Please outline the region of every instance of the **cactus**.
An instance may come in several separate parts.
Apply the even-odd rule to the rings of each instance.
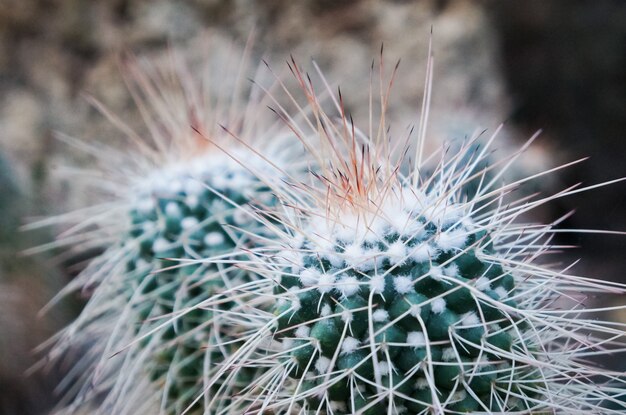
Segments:
[[[307,182],[290,184],[289,189],[300,189],[296,199],[291,191],[280,195],[283,204],[291,209],[280,219],[286,230],[277,234],[273,255],[264,247],[257,256],[257,272],[267,279],[260,294],[274,298],[272,315],[248,309],[258,320],[258,326],[226,363],[236,372],[241,367],[266,368],[236,399],[248,408],[245,413],[300,414],[327,414],[580,413],[623,413],[624,405],[617,398],[624,383],[618,372],[602,368],[590,361],[597,356],[623,353],[626,337],[623,325],[595,319],[604,308],[581,308],[581,302],[591,293],[625,294],[622,285],[588,279],[542,265],[543,258],[552,251],[548,238],[556,231],[549,225],[525,224],[523,214],[547,201],[586,189],[568,190],[543,199],[515,201],[506,195],[531,177],[506,184],[497,183],[522,151],[504,161],[501,168],[480,168],[496,135],[477,153],[472,139],[450,158],[444,154],[430,174],[421,154],[425,131],[419,133],[414,168],[404,172],[402,157],[393,162],[383,112],[376,136],[359,131],[344,110],[341,96],[333,98],[338,112],[329,116],[318,102],[313,87],[293,64],[294,71],[313,109],[311,122],[320,143],[309,147],[321,166]],[[476,193],[468,195],[463,186],[479,177]],[[606,401],[619,406],[619,410],[606,409]],[[226,311],[221,318],[228,320],[233,317]],[[253,317],[245,325],[254,327]]]
[[[339,226],[327,230],[331,250],[322,250],[318,244],[309,242],[301,246],[300,266],[290,278],[284,278],[279,287],[289,292],[275,309],[278,326],[275,338],[289,342],[287,360],[294,363],[290,376],[309,380],[304,389],[323,385],[335,407],[354,412],[369,407],[364,413],[382,413],[387,406],[384,400],[375,399],[381,392],[391,390],[410,412],[420,413],[432,402],[429,381],[442,391],[439,402],[449,401],[451,409],[460,411],[477,410],[476,396],[484,405],[491,405],[491,384],[501,375],[510,376],[514,382],[530,378],[539,381],[539,375],[524,365],[513,369],[505,356],[511,353],[515,331],[524,329],[524,321],[515,313],[493,307],[499,301],[515,309],[516,285],[512,274],[491,258],[494,252],[490,235],[452,200],[441,199],[442,211],[429,211],[427,206],[435,206],[439,198],[419,195],[406,186],[391,190],[404,196],[383,207],[380,219],[370,232],[357,233]],[[316,406],[314,393],[306,402],[314,410]],[[325,378],[326,373],[342,372],[346,374]],[[493,401],[492,410],[499,404]]]
[[[227,296],[232,287],[254,285],[256,276],[245,269],[219,260],[220,256],[254,247],[250,235],[260,236],[273,220],[267,216],[256,217],[255,210],[268,210],[276,201],[272,194],[273,182],[283,180],[285,174],[267,174],[269,167],[291,166],[286,170],[295,174],[308,162],[293,145],[292,133],[267,110],[269,96],[259,95],[262,86],[252,86],[248,102],[232,92],[246,89],[224,82],[217,101],[196,77],[190,78],[188,70],[161,64],[140,67],[134,60],[127,65],[128,83],[152,135],[147,138],[140,137],[125,126],[121,129],[137,147],[115,163],[110,160],[111,148],[99,148],[91,152],[102,157],[103,171],[117,175],[123,186],[115,186],[105,203],[42,224],[71,220],[77,222],[56,244],[71,243],[75,236],[84,237],[85,245],[98,244],[106,250],[93,260],[63,294],[79,290],[90,293],[89,301],[78,319],[58,336],[50,352],[51,360],[67,359],[78,350],[84,353],[66,379],[67,397],[61,402],[62,412],[69,413],[87,408],[94,413],[153,413],[160,408],[163,414],[205,413],[205,398],[219,390],[235,395],[255,372],[241,370],[238,377],[206,387],[204,381],[220,370],[222,362],[240,346],[241,328],[235,325],[228,326],[212,316],[218,310],[237,311],[242,301]],[[238,70],[242,77],[244,61],[220,63]],[[229,404],[225,398],[214,405],[215,412]],[[253,140],[257,146],[253,150],[249,146]],[[83,232],[94,225],[96,231]]]
[[[130,319],[142,346],[140,353],[146,348],[152,350],[150,360],[146,362],[150,378],[163,392],[167,413],[177,414],[189,409],[190,413],[204,413],[203,402],[195,399],[203,390],[202,377],[210,373],[239,346],[237,327],[222,327],[219,322],[212,319],[213,310],[194,307],[212,298],[219,297],[231,287],[252,282],[248,272],[199,261],[202,257],[213,257],[250,244],[244,232],[257,232],[254,219],[246,208],[260,202],[271,203],[270,189],[247,170],[226,156],[212,155],[194,160],[192,165],[180,171],[160,173],[156,180],[158,184],[142,185],[136,205],[130,212],[132,225],[122,242],[122,247],[128,247],[124,285],[126,300],[132,308]],[[228,385],[230,393],[235,393],[253,373]],[[214,307],[221,309],[230,309],[236,306],[236,300],[226,299]],[[165,326],[163,316],[175,315]],[[184,259],[192,260],[192,264],[179,264]],[[217,339],[227,344],[217,348]]]
[[[200,102],[184,77],[180,97],[157,93],[162,78],[140,75],[137,84],[155,113],[147,116],[156,148],[137,164],[129,183],[115,209],[96,207],[74,232],[95,223],[105,230],[110,223],[113,241],[104,254],[93,261],[69,289],[94,290],[82,316],[59,337],[52,357],[65,356],[72,347],[89,345],[87,355],[76,365],[65,411],[70,413],[90,402],[96,413],[316,414],[591,413],[622,413],[623,376],[590,362],[595,357],[625,350],[624,326],[593,318],[605,308],[580,308],[584,296],[594,293],[625,294],[624,286],[582,278],[542,263],[552,249],[548,239],[557,231],[551,226],[524,223],[526,212],[556,198],[585,189],[569,189],[544,199],[511,198],[512,189],[559,168],[509,183],[500,183],[523,150],[491,166],[488,152],[498,131],[480,149],[473,137],[454,153],[423,157],[426,112],[422,116],[413,163],[403,162],[409,148],[392,142],[384,117],[389,90],[380,89],[381,120],[370,120],[368,133],[358,129],[343,107],[343,99],[326,90],[337,113],[324,110],[309,79],[292,60],[290,66],[309,103],[305,107],[287,89],[286,94],[300,113],[293,115],[272,95],[250,103],[243,112],[226,111],[228,129],[218,128],[222,113],[198,120],[205,108],[193,106]],[[250,108],[263,107],[265,98],[275,102],[282,124],[278,127],[260,122],[246,123]],[[294,158],[294,143],[307,148],[307,154]],[[308,177],[300,174],[304,164],[311,168]]]
[[[519,394],[531,400],[536,398],[544,387],[541,375],[531,364],[523,363],[513,366],[510,356],[519,345],[519,333],[528,328],[528,322],[517,310],[520,291],[514,275],[518,273],[496,259],[491,233],[473,221],[466,207],[451,198],[420,193],[408,186],[400,186],[388,192],[402,195],[380,208],[380,216],[361,218],[361,224],[370,223],[371,230],[359,230],[358,221],[346,227],[343,219],[324,229],[326,250],[316,241],[308,241],[299,247],[298,267],[281,280],[278,291],[285,290],[275,308],[277,327],[275,338],[287,346],[285,359],[291,377],[304,380],[300,387],[308,407],[313,410],[324,406],[317,391],[326,390],[331,407],[347,412],[382,413],[389,407],[405,407],[411,413],[420,413],[434,403],[454,411],[467,412],[480,410],[507,411],[528,409],[522,399],[516,400],[518,407],[505,403],[506,394],[493,394],[499,388],[505,391],[510,384],[520,387]],[[538,350],[531,338],[524,342],[529,350]],[[537,353],[530,352],[527,358],[540,359]],[[428,210],[439,203],[440,209]]]

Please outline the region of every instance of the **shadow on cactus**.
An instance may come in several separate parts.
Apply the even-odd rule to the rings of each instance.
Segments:
[[[546,257],[561,248],[550,244],[551,236],[560,231],[549,225],[527,223],[526,212],[552,200],[607,184],[579,188],[573,187],[546,198],[514,198],[517,187],[567,166],[561,166],[508,184],[502,178],[535,137],[514,154],[487,167],[483,166],[498,130],[487,141],[485,148],[476,152],[474,136],[452,156],[444,149],[425,158],[423,154],[427,113],[423,114],[409,171],[402,168],[411,140],[391,139],[384,118],[388,88],[373,95],[382,97],[380,120],[369,120],[369,131],[358,130],[344,110],[342,97],[327,90],[336,106],[332,112],[322,109],[311,81],[295,64],[291,65],[311,108],[310,133],[298,135],[321,167],[302,183],[291,183],[279,197],[287,209],[280,222],[274,249],[257,250],[255,271],[267,279],[258,292],[242,290],[240,295],[273,297],[272,315],[249,306],[246,327],[257,325],[227,362],[232,377],[241,368],[264,368],[255,380],[233,400],[247,407],[246,414],[452,414],[456,413],[541,414],[623,413],[624,404],[615,398],[625,386],[620,374],[593,364],[597,356],[623,353],[626,344],[623,324],[596,319],[605,308],[584,308],[584,302],[596,293],[624,294],[625,286],[572,275],[569,268],[543,265]],[[468,182],[477,187],[470,197],[464,189]],[[226,311],[221,319],[236,322],[237,317]],[[234,397],[217,394],[212,401]],[[311,145],[310,135],[318,136],[319,142]],[[606,401],[620,409],[606,409]],[[294,132],[305,128],[292,125]]]
[[[289,172],[302,171],[307,159],[300,157],[289,129],[266,108],[271,98],[263,92],[263,86],[244,81],[247,55],[233,47],[229,54],[214,48],[215,59],[203,64],[194,76],[174,51],[167,62],[126,62],[127,84],[146,125],[147,135],[136,133],[97,102],[93,102],[127,136],[131,151],[117,151],[110,147],[87,144],[64,136],[65,140],[96,156],[99,166],[82,177],[96,177],[95,185],[103,183],[98,179],[105,175],[104,202],[74,213],[46,220],[33,226],[68,224],[72,225],[53,246],[75,245],[79,241],[79,249],[95,245],[105,249],[60,296],[79,291],[91,295],[79,318],[51,341],[49,360],[77,360],[61,389],[67,391],[59,412],[68,413],[89,409],[90,413],[161,413],[168,414],[216,412],[229,405],[228,398],[209,406],[206,401],[217,391],[234,396],[248,383],[256,368],[242,369],[234,380],[207,383],[222,367],[222,363],[240,347],[245,328],[239,325],[229,326],[212,316],[222,309],[234,314],[244,306],[242,299],[227,295],[233,287],[254,285],[257,278],[245,269],[219,258],[223,255],[232,260],[232,251],[242,252],[255,246],[249,235],[262,236],[261,221],[269,228],[271,220],[253,211],[270,209],[277,202],[272,193],[273,182],[287,178],[274,170],[289,165]],[[244,304],[263,309],[262,299]],[[224,68],[234,69],[225,76]]]

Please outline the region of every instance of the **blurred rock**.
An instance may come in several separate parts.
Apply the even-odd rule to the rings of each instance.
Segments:
[[[278,71],[285,70],[284,62],[291,53],[306,70],[313,71],[308,59],[315,58],[329,80],[342,86],[348,109],[360,124],[366,125],[369,76],[368,68],[384,43],[387,74],[399,58],[403,60],[392,96],[390,111],[396,134],[400,137],[408,125],[417,123],[423,88],[430,28],[434,27],[434,51],[436,58],[435,86],[431,125],[442,127],[432,130],[445,135],[451,134],[445,127],[456,115],[471,111],[473,122],[468,134],[477,128],[493,128],[507,116],[507,105],[501,78],[498,73],[494,34],[480,4],[468,1],[378,1],[370,0],[293,2],[285,0],[258,2],[247,0],[228,2],[199,0],[187,2],[120,0],[105,2],[84,2],[75,0],[7,1],[0,9],[0,49],[9,50],[8,63],[0,67],[0,92],[4,98],[0,106],[1,145],[17,168],[19,181],[25,188],[32,188],[32,180],[43,180],[39,187],[45,194],[46,213],[66,211],[81,205],[83,189],[58,182],[59,176],[49,172],[59,163],[81,163],[85,156],[51,138],[55,130],[89,140],[107,139],[115,143],[115,130],[85,102],[81,94],[90,93],[129,122],[136,119],[119,72],[119,55],[126,50],[153,56],[167,56],[169,44],[190,45],[209,28],[214,37],[225,36],[242,42],[255,30],[255,49],[261,51]],[[187,53],[205,56],[201,40]]]

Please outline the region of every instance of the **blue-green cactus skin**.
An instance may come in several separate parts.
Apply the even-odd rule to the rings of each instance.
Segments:
[[[501,387],[505,391],[511,375],[517,380],[540,379],[539,374],[510,369],[512,362],[506,358],[515,343],[515,330],[522,330],[525,322],[499,303],[514,306],[511,298],[516,292],[515,278],[501,265],[481,258],[495,253],[489,233],[461,221],[441,225],[414,214],[414,232],[403,235],[389,225],[378,238],[369,238],[357,247],[339,237],[332,241],[334,253],[322,252],[314,244],[305,242],[301,247],[301,259],[296,266],[290,267],[275,290],[280,299],[274,310],[276,325],[275,338],[282,341],[289,353],[285,359],[290,368],[289,376],[297,380],[301,405],[315,411],[333,409],[333,413],[385,414],[390,401],[385,395],[393,394],[393,406],[402,405],[410,415],[422,413],[432,402],[432,391],[436,390],[445,407],[456,412],[469,413],[484,408],[501,411],[524,410],[523,399],[503,403],[492,397]],[[518,393],[531,399],[537,394],[520,389]],[[441,234],[453,235],[452,240],[442,241]],[[362,253],[362,260],[355,260],[354,252]],[[426,375],[432,376],[433,387],[429,386]]]
[[[132,252],[126,264],[125,294],[132,309],[136,324],[135,336],[141,338],[140,346],[150,348],[151,356],[147,364],[150,378],[158,389],[164,389],[167,414],[178,414],[190,408],[189,414],[203,414],[205,402],[197,397],[204,393],[211,395],[211,390],[205,392],[203,382],[206,365],[215,368],[239,347],[237,327],[221,327],[214,320],[214,311],[226,311],[233,306],[233,301],[219,301],[219,305],[202,307],[203,302],[219,297],[230,285],[243,284],[250,281],[248,272],[199,261],[230,252],[249,243],[244,233],[238,230],[242,225],[248,231],[254,231],[256,225],[248,206],[271,199],[268,188],[243,169],[237,168],[232,171],[216,171],[225,181],[221,187],[216,189],[209,186],[214,185],[209,178],[195,177],[185,174],[179,177],[165,176],[161,178],[162,188],[141,194],[129,215],[132,224],[123,245]],[[242,370],[235,381],[228,384],[234,394],[247,383],[254,371]],[[223,385],[217,383],[212,388],[213,392]],[[225,407],[229,402],[220,402]]]

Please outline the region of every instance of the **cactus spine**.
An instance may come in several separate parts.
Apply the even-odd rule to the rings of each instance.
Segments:
[[[256,203],[271,202],[267,186],[260,182],[248,171],[226,156],[213,155],[198,159],[184,170],[159,175],[157,184],[141,186],[142,193],[130,213],[133,224],[122,245],[129,248],[125,281],[128,301],[132,308],[131,318],[143,348],[150,349],[151,359],[146,362],[150,378],[165,395],[163,399],[168,413],[175,414],[184,412],[191,405],[191,414],[204,412],[203,402],[195,399],[203,392],[203,376],[210,376],[216,367],[239,346],[237,327],[224,327],[213,319],[213,310],[196,307],[211,298],[218,297],[230,287],[251,282],[250,274],[242,270],[202,262],[201,258],[218,256],[249,245],[248,237],[238,229],[255,232],[254,221],[247,209]],[[242,373],[240,378],[228,385],[228,392],[235,394],[246,380]],[[226,309],[236,307],[236,300],[223,299],[215,308]],[[192,262],[184,265],[184,259]]]
[[[264,367],[268,372],[254,381],[238,399],[249,404],[247,413],[302,414],[375,414],[534,413],[619,413],[605,408],[605,402],[615,403],[623,385],[618,373],[589,362],[589,357],[623,352],[625,343],[623,325],[593,319],[603,308],[580,309],[581,293],[624,293],[624,286],[585,279],[541,265],[542,258],[550,252],[551,225],[524,224],[523,213],[570,191],[540,200],[516,202],[506,195],[529,178],[503,184],[498,183],[520,153],[503,162],[503,168],[478,168],[486,159],[495,134],[481,151],[474,151],[476,138],[470,140],[454,155],[442,154],[430,175],[418,152],[414,169],[403,169],[403,160],[393,161],[384,120],[373,138],[358,130],[343,108],[341,96],[335,98],[336,118],[327,114],[317,100],[311,83],[293,66],[313,110],[309,125],[316,126],[319,143],[310,146],[321,167],[307,182],[289,185],[300,190],[297,200],[287,191],[281,196],[283,204],[292,209],[281,218],[287,232],[276,234],[275,254],[259,251],[257,272],[265,277],[275,303],[272,312],[228,363],[234,367]],[[478,178],[477,191],[468,198],[464,185]]]
[[[606,309],[580,309],[581,293],[625,293],[624,286],[593,281],[541,265],[541,259],[550,252],[551,225],[524,224],[523,214],[547,201],[573,193],[571,189],[545,199],[516,201],[508,196],[517,185],[550,172],[503,184],[502,179],[520,152],[494,166],[484,167],[496,132],[481,150],[474,136],[452,156],[443,151],[422,161],[426,115],[422,118],[413,168],[406,168],[403,156],[395,157],[385,121],[387,89],[380,91],[381,120],[371,120],[368,134],[358,129],[344,109],[342,98],[327,91],[338,112],[329,115],[319,102],[311,82],[292,61],[290,67],[309,102],[302,106],[286,91],[300,114],[289,114],[280,103],[275,111],[309,154],[302,160],[312,168],[307,178],[294,173],[302,166],[288,161],[293,153],[281,153],[275,130],[244,129],[247,143],[239,152],[219,141],[217,131],[206,134],[188,110],[172,123],[194,138],[209,137],[217,146],[225,147],[232,158],[191,147],[191,155],[139,182],[121,208],[129,223],[119,241],[89,267],[77,284],[97,287],[82,317],[60,337],[60,343],[84,343],[93,333],[104,339],[82,367],[99,369],[83,378],[79,398],[68,411],[105,393],[97,413],[150,413],[155,410],[133,406],[133,401],[148,395],[164,413],[341,415],[345,414],[564,413],[622,413],[605,405],[621,405],[616,397],[624,383],[619,373],[597,367],[588,358],[626,349],[623,325],[592,319]],[[263,142],[274,149],[265,159],[249,148]],[[110,360],[111,353],[119,353],[122,358]],[[465,188],[470,183],[477,188],[469,193]]]

